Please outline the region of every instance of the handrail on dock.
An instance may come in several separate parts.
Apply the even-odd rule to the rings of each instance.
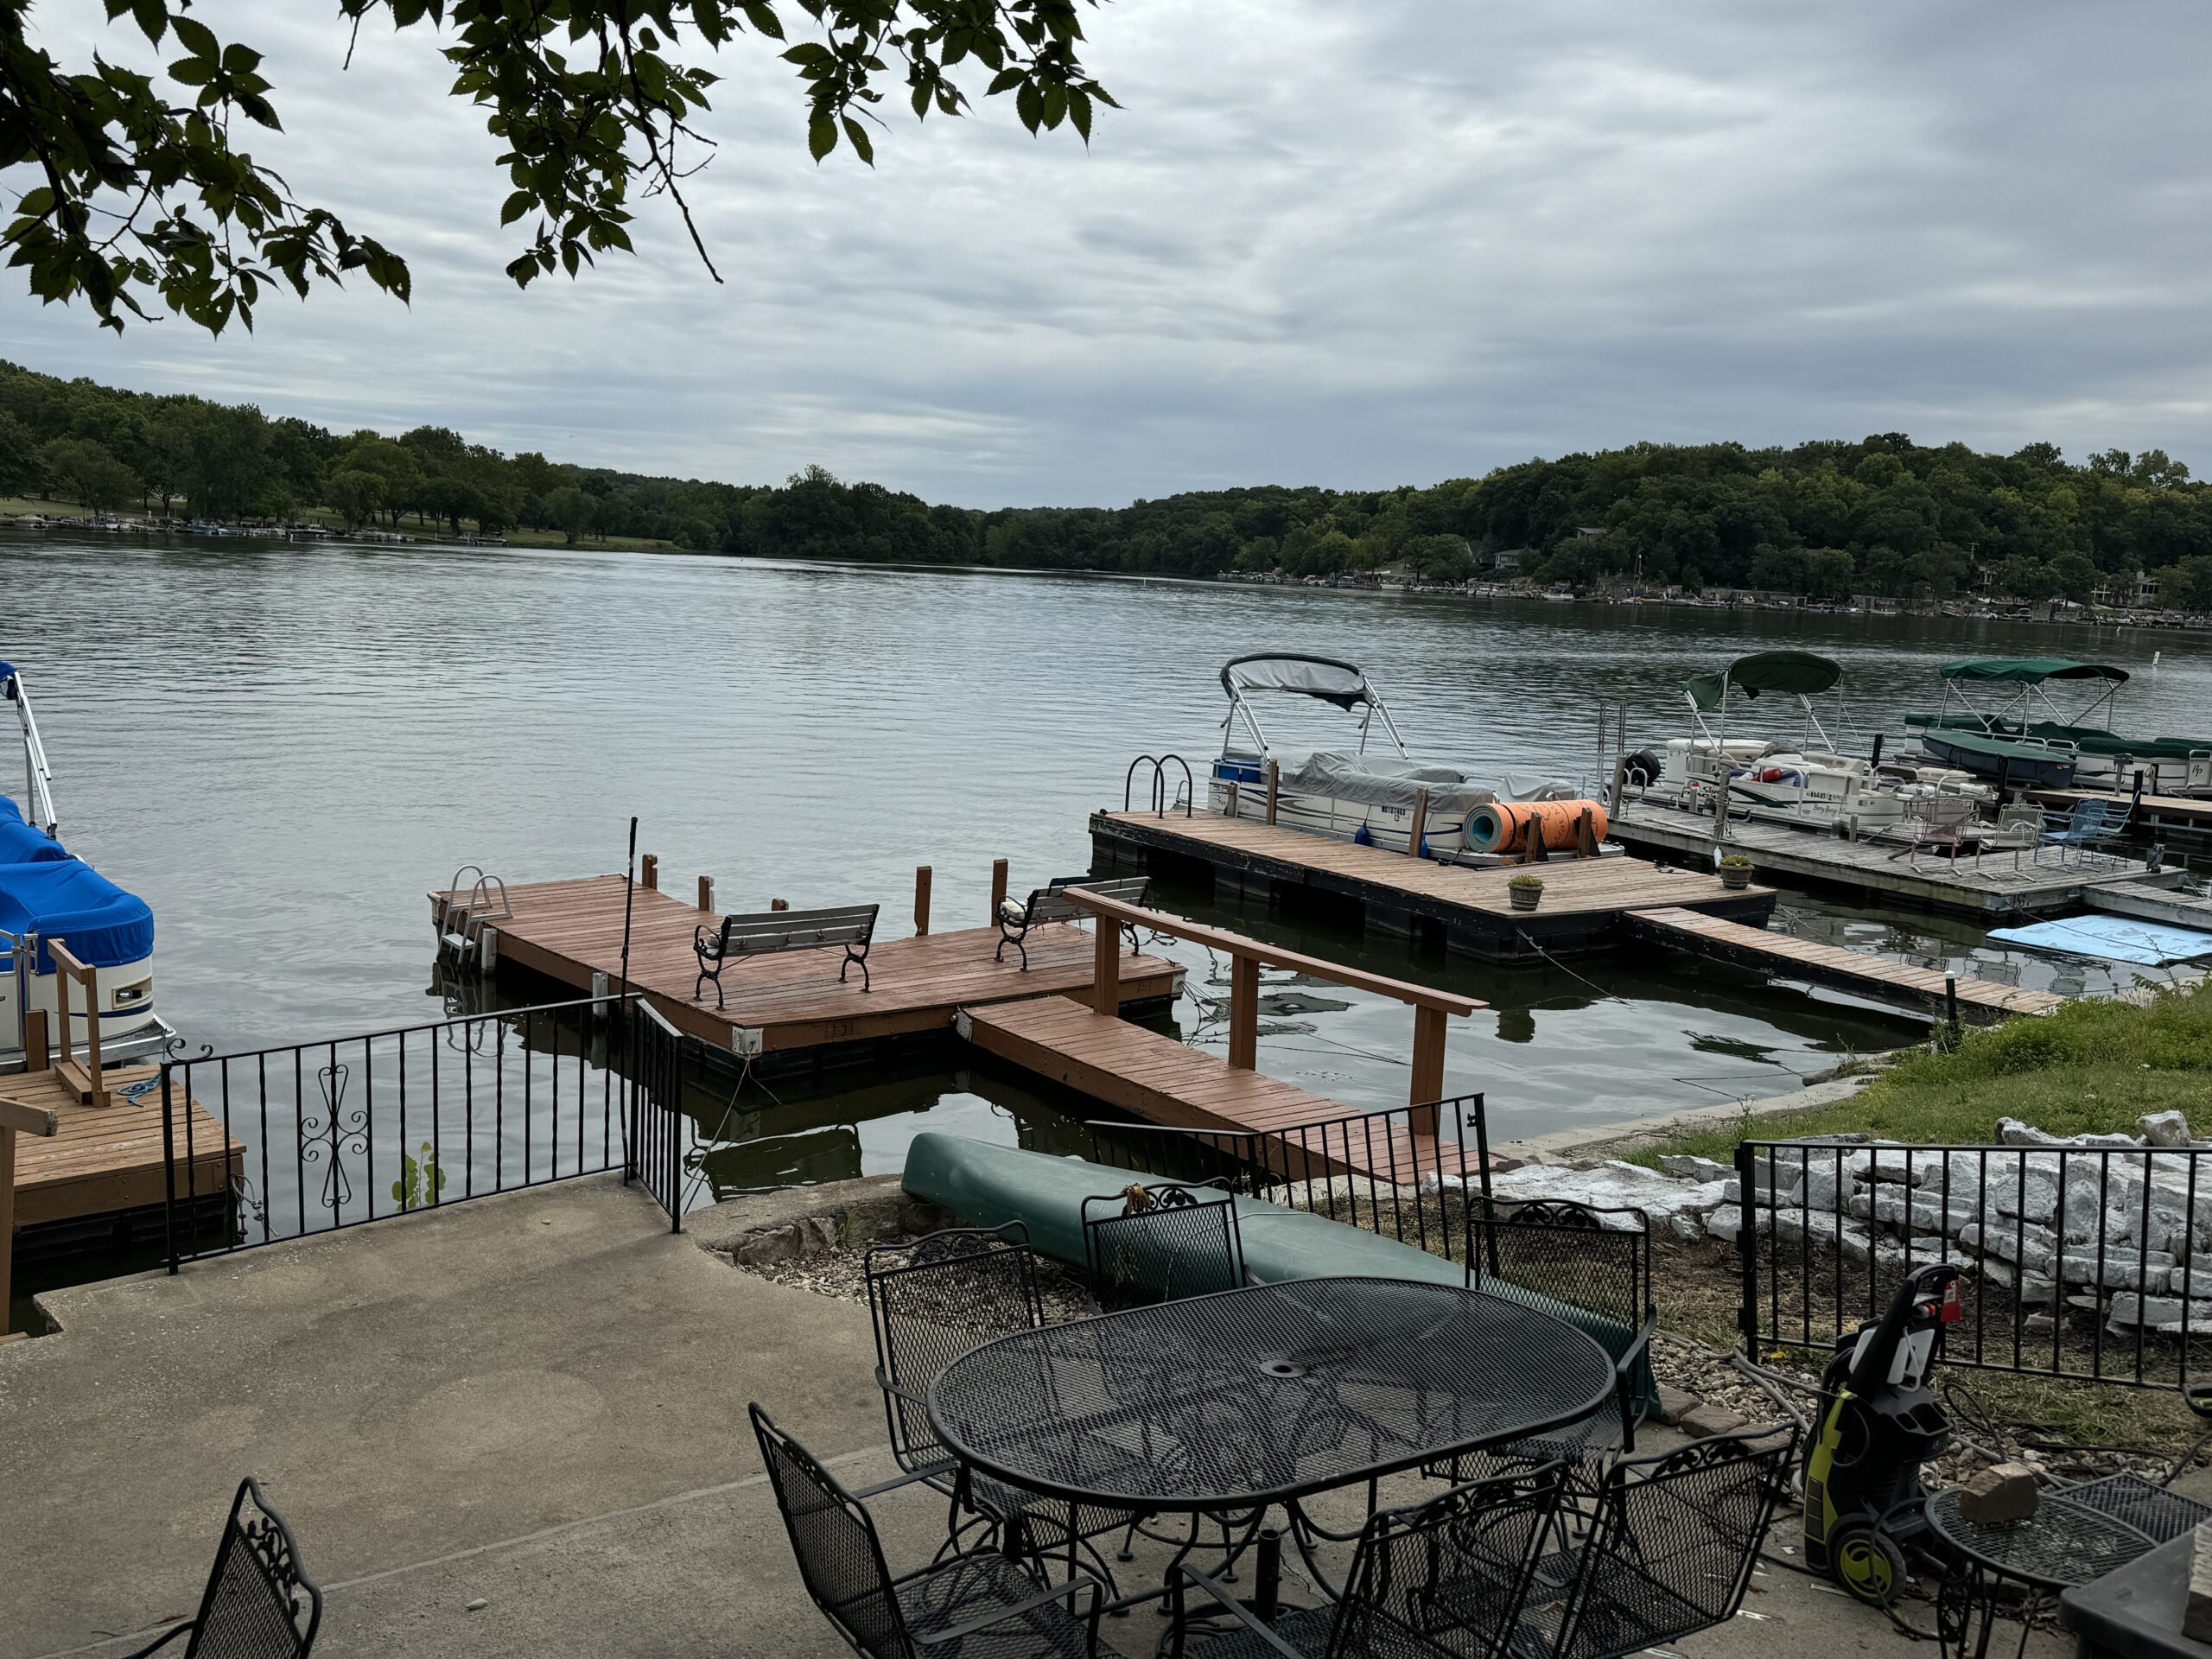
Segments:
[[[1119,1011],[1119,936],[1122,926],[1137,927],[1225,952],[1233,958],[1227,1063],[1234,1069],[1256,1070],[1259,969],[1274,967],[1405,1002],[1415,1009],[1410,1102],[1418,1111],[1442,1096],[1446,1015],[1469,1015],[1489,1006],[1478,999],[1424,987],[1325,960],[1077,887],[1065,889],[1069,901],[1097,919],[1093,1007],[1103,1015],[1115,1016]],[[1435,1133],[1432,1111],[1427,1132]]]

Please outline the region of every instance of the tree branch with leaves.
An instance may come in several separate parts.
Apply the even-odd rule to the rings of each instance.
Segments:
[[[518,286],[560,269],[574,277],[605,251],[631,251],[632,194],[668,199],[709,276],[721,280],[684,188],[715,154],[702,122],[719,77],[699,63],[747,35],[779,43],[801,86],[808,149],[818,162],[843,143],[871,166],[887,85],[901,77],[915,117],[964,115],[973,107],[954,72],[988,73],[983,97],[1012,96],[1017,117],[1033,135],[1070,125],[1088,144],[1097,105],[1119,107],[1081,64],[1081,11],[1099,0],[340,0],[339,22],[351,43],[372,22],[438,30],[454,77],[449,92],[481,109],[511,188],[499,214],[502,227],[529,222],[524,246],[505,266]],[[69,72],[27,37],[29,0],[0,0],[0,164],[18,188],[3,244],[34,294],[49,303],[83,301],[108,328],[169,310],[219,335],[234,317],[250,328],[263,295],[280,284],[301,296],[357,272],[404,302],[412,283],[404,257],[293,194],[282,175],[242,146],[251,133],[283,131],[257,51],[218,39],[182,0],[104,0],[110,27],[131,28],[158,52],[177,51],[157,76],[135,72],[95,52],[89,70]],[[791,41],[787,20],[810,37]]]

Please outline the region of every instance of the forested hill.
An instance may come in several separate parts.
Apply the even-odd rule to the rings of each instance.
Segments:
[[[0,494],[35,494],[104,510],[151,510],[219,519],[287,518],[321,507],[344,519],[496,531],[517,525],[560,530],[572,540],[634,536],[734,554],[1215,575],[1231,569],[1319,575],[1393,565],[1446,580],[1473,574],[1510,549],[1524,575],[1582,584],[1638,575],[1647,583],[1750,586],[1838,598],[1854,593],[1942,598],[1972,588],[2031,598],[2083,596],[2116,575],[2154,573],[2166,603],[2212,610],[2212,492],[2162,452],[2107,451],[2075,466],[2041,442],[2008,456],[1916,445],[1901,434],[1770,449],[1652,444],[1529,461],[1427,487],[1356,493],[1272,486],[1172,496],[1117,508],[974,510],[945,505],[810,468],[778,486],[745,486],[640,475],[491,450],[443,428],[341,433],[253,408],[124,391],[0,364]]]

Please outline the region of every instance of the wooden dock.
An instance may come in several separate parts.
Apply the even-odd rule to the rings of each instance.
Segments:
[[[2126,836],[2134,840],[2171,840],[2194,844],[2212,835],[2212,799],[2148,793],[2137,797],[2129,793],[2071,789],[2026,791],[2030,799],[2046,807],[2067,811],[2087,801],[2101,800],[2114,810],[2129,812]]]
[[[16,1149],[14,1219],[17,1230],[77,1223],[80,1231],[104,1230],[109,1219],[163,1205],[168,1192],[159,1084],[132,1096],[133,1087],[159,1077],[157,1066],[109,1068],[102,1078],[113,1103],[102,1108],[82,1104],[60,1072],[51,1069],[0,1077],[0,1099],[36,1111],[51,1112],[58,1121],[54,1136],[22,1137]],[[226,1205],[243,1176],[245,1147],[197,1103],[186,1103],[191,1117],[189,1170],[184,1122],[178,1121],[175,1152],[176,1191],[215,1194]]]
[[[1625,923],[1632,933],[1649,941],[1775,976],[1834,987],[1871,1000],[1942,1014],[1948,1007],[1946,976],[1936,971],[1744,925],[1687,910],[1662,909],[1633,912]],[[2051,993],[2016,988],[1972,978],[1956,978],[1954,984],[1961,1018],[1986,1023],[2016,1014],[2046,1014],[2064,1005],[2066,998]]]
[[[1580,858],[1559,854],[1537,865],[1478,869],[1446,865],[1256,821],[1202,812],[1160,817],[1147,812],[1098,812],[1090,819],[1095,868],[1103,873],[1173,866],[1211,871],[1217,891],[1322,895],[1357,905],[1368,929],[1401,934],[1436,933],[1449,947],[1498,962],[1588,953],[1621,942],[1620,918],[1632,910],[1668,907],[1692,909],[1750,924],[1770,915],[1777,896],[1764,887],[1730,891],[1713,874],[1662,868],[1631,856]],[[1523,873],[1539,875],[1546,883],[1539,908],[1516,912],[1510,904],[1509,882]]]
[[[751,1056],[812,1050],[950,1029],[957,1009],[1086,990],[1093,985],[1094,940],[1082,927],[1063,923],[1036,927],[1027,936],[1027,972],[1011,949],[994,962],[1001,935],[995,926],[877,941],[868,951],[869,990],[856,969],[841,983],[839,950],[803,950],[733,961],[723,972],[725,1007],[718,1008],[711,983],[696,998],[695,929],[719,925],[720,916],[641,885],[632,892],[629,980],[676,1027],[726,1052]],[[525,968],[586,994],[613,988],[621,977],[626,878],[618,874],[512,887],[506,893],[512,916],[487,925],[489,960]],[[1184,969],[1168,959],[1124,952],[1118,960],[1123,1004],[1160,1003],[1178,995]],[[432,893],[434,921],[446,893]]]
[[[1362,1126],[1332,1134],[1315,1127],[1360,1116],[1355,1109],[1223,1059],[1158,1033],[1105,1014],[1067,997],[1054,997],[963,1012],[958,1023],[961,1034],[981,1049],[1142,1120],[1174,1128],[1256,1135],[1269,1143],[1251,1152],[1254,1160],[1299,1178],[1335,1173],[1357,1173],[1408,1185],[1440,1167],[1440,1155],[1454,1177],[1468,1173],[1476,1163],[1473,1149],[1444,1148],[1430,1135],[1410,1132],[1396,1119],[1386,1133]]]
[[[2037,863],[2026,850],[1961,855],[1954,874],[1947,853],[1926,852],[1915,861],[1894,842],[1846,840],[1788,825],[1737,819],[1728,825],[1726,850],[1749,857],[1758,880],[1852,890],[1885,901],[1988,918],[2055,913],[2085,907],[2106,890],[2159,888],[2179,885],[2184,874],[2178,866],[2152,873],[2144,861],[2104,855],[2069,855],[2062,867],[2054,853]],[[1654,857],[1673,858],[1709,868],[1713,846],[1712,821],[1666,807],[1629,802],[1612,820],[1611,834],[1624,845]]]

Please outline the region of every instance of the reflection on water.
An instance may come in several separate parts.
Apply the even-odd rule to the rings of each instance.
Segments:
[[[2212,696],[2212,646],[2200,638],[1934,620],[1461,601],[1171,582],[766,564],[705,557],[422,548],[76,545],[0,540],[0,653],[24,669],[38,700],[70,842],[156,908],[162,1007],[191,1039],[227,1049],[420,1020],[431,938],[424,892],[471,861],[517,881],[620,869],[630,815],[676,889],[708,872],[729,906],[880,900],[899,917],[918,863],[932,864],[938,928],[986,923],[990,860],[1007,856],[1016,892],[1089,862],[1088,813],[1118,802],[1130,757],[1167,747],[1199,760],[1218,745],[1220,663],[1254,649],[1306,651],[1365,664],[1415,747],[1490,772],[1589,770],[1597,698],[1625,699],[1636,744],[1680,730],[1682,679],[1749,648],[1801,645],[1841,658],[1862,732],[1901,733],[1903,713],[1933,703],[1936,664],[1972,652],[2103,657],[2139,671],[2122,698],[2123,725],[2193,731]],[[1653,951],[1506,970],[1162,886],[1168,907],[1486,1000],[1489,1010],[1452,1026],[1446,1092],[1485,1092],[1499,1137],[1783,1090],[1843,1054],[1909,1039],[1918,1021]],[[715,1135],[696,1178],[716,1189],[896,1167],[920,1126],[1077,1150],[1086,1107],[938,1057],[905,1075],[879,1068],[767,1079],[735,1103],[702,1084],[696,1115]],[[1268,1072],[1364,1110],[1403,1103],[1412,1016],[1396,1003],[1270,974],[1259,1062]],[[1885,917],[1790,894],[1783,918],[1790,931],[1982,977],[2079,991],[2133,980],[1991,946],[1971,923]],[[1181,1029],[1220,1052],[1227,964],[1181,944],[1162,947],[1191,969]]]

